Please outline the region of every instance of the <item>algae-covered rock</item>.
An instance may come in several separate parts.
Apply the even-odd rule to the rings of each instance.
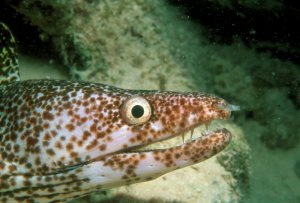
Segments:
[[[21,1],[16,9],[30,18],[32,24],[36,25],[48,35],[50,35],[65,64],[69,67],[73,79],[79,79],[91,81],[100,81],[103,83],[113,83],[122,87],[133,88],[137,83],[140,87],[148,88],[152,86],[156,89],[166,89],[166,83],[176,83],[179,89],[191,85],[187,79],[177,80],[176,75],[185,75],[184,70],[176,68],[176,62],[171,58],[171,54],[168,48],[168,40],[162,34],[166,19],[160,18],[159,14],[164,12],[164,7],[157,9],[165,4],[161,2],[128,1],[109,2],[111,1],[86,1],[80,0],[76,1]],[[135,75],[136,84],[130,84],[132,79],[130,75]],[[166,80],[167,76],[174,79],[171,81]]]

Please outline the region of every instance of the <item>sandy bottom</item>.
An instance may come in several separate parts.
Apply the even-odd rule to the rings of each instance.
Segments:
[[[300,161],[300,146],[292,150],[287,151],[277,150],[270,150],[263,146],[256,135],[258,135],[260,129],[256,122],[244,123],[243,129],[246,133],[249,144],[252,150],[252,175],[250,181],[251,185],[250,192],[250,196],[248,197],[246,202],[263,202],[282,203],[287,202],[292,203],[300,202],[300,177],[297,177],[294,170],[295,163]],[[41,60],[22,55],[20,58],[20,72],[22,80],[29,79],[39,79],[43,78],[54,79],[67,79],[68,75],[65,67],[60,66],[51,60]]]

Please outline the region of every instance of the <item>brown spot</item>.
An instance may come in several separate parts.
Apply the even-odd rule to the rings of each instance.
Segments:
[[[88,150],[90,150],[95,147],[98,143],[97,139],[95,139],[85,148]]]
[[[50,127],[49,123],[45,123],[43,126],[44,129],[48,129]]]
[[[154,156],[154,159],[157,161],[161,160],[160,159],[160,157],[158,156]]]
[[[44,141],[49,141],[51,138],[50,134],[48,133],[47,132],[43,138]]]
[[[91,133],[92,132],[96,132],[97,128],[97,124],[95,123],[93,123],[90,128]]]
[[[65,126],[70,132],[74,130],[75,128],[75,126],[74,125],[70,123],[70,124],[65,125]]]
[[[80,148],[83,144],[83,141],[79,140],[77,143],[77,144]]]
[[[84,106],[88,106],[88,102],[86,101],[85,101],[81,104]]]
[[[0,168],[1,170],[4,169],[5,165],[5,163],[1,162],[0,163]]]
[[[176,153],[175,156],[176,159],[180,158],[181,155],[178,153]]]
[[[19,164],[22,165],[26,163],[27,159],[26,157],[21,157],[19,160]]]
[[[48,111],[44,111],[42,117],[43,115],[43,119],[48,120],[53,120],[54,119],[54,115],[52,114]]]
[[[52,137],[56,137],[57,133],[58,132],[54,130],[50,130],[52,131],[50,132],[52,136]]]
[[[76,142],[77,138],[75,135],[73,135],[70,140],[72,141],[70,142]]]
[[[87,117],[83,117],[80,119],[81,123],[85,123],[86,122],[88,118]]]
[[[49,146],[49,142],[48,141],[44,141],[43,140],[42,145],[45,147]]]
[[[56,148],[61,149],[62,149],[62,145],[60,141],[56,141],[55,146]]]
[[[72,143],[68,143],[66,146],[66,148],[68,151],[72,151],[73,149],[73,144]]]
[[[78,157],[78,153],[76,152],[71,152],[70,155],[72,158],[77,158]]]
[[[64,102],[63,106],[65,109],[69,109],[71,107],[71,103],[69,102],[65,103]]]
[[[86,140],[87,140],[90,135],[91,137],[91,133],[87,131],[84,131],[83,134],[83,138],[81,139]]]
[[[53,149],[47,149],[46,152],[48,155],[53,156],[55,155],[55,153]]]
[[[27,147],[28,148],[32,148],[35,144],[36,146],[36,144],[38,141],[39,140],[33,137],[28,137],[26,141]]]
[[[103,144],[99,146],[99,150],[102,151],[106,150],[106,146],[107,145]]]
[[[12,172],[16,170],[16,166],[15,165],[11,165],[8,167],[10,172]]]
[[[38,165],[42,164],[41,163],[40,158],[37,157],[35,160],[35,164]]]
[[[96,136],[97,138],[101,138],[105,137],[105,133],[103,132],[97,132]]]
[[[31,186],[31,182],[27,180],[25,180],[24,179],[23,184],[25,187],[30,187]]]

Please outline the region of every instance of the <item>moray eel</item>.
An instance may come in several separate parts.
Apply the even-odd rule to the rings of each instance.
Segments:
[[[212,121],[218,119],[227,119],[234,108],[221,98],[201,93],[186,93],[155,91],[129,90],[96,83],[55,80],[36,80],[20,81],[15,41],[7,26],[1,23],[0,28],[0,125],[0,202],[62,202],[86,195],[96,190],[115,187],[150,180],[174,170],[194,164],[209,158],[224,149],[229,143],[231,139],[231,133],[225,129],[219,129],[212,132],[204,132],[203,135],[180,145],[165,149],[145,150],[140,150],[140,147],[189,132],[201,125],[207,125]]]

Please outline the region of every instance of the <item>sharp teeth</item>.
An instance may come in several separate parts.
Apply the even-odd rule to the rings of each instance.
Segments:
[[[209,124],[205,124],[206,131],[208,131],[208,128]]]
[[[214,132],[212,131],[211,131],[207,129],[208,130],[206,130],[203,132],[202,133],[203,136],[207,136],[211,134],[212,133]]]
[[[190,137],[191,141],[193,136],[194,131],[194,127],[191,131]]]

